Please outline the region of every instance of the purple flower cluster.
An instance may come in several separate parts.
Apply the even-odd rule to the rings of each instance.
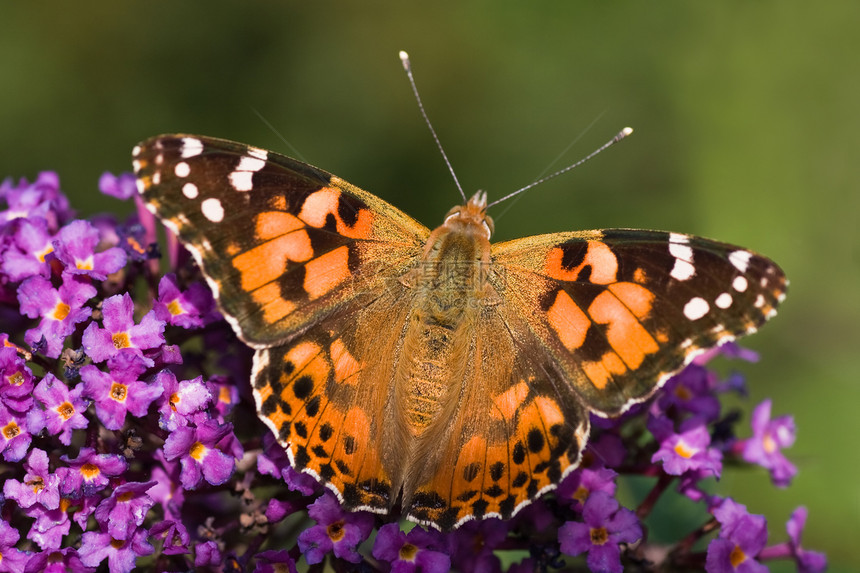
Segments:
[[[595,571],[622,571],[628,564],[642,570],[703,569],[711,572],[764,570],[764,561],[792,559],[802,571],[823,571],[825,556],[800,546],[807,510],[798,507],[787,523],[787,541],[770,543],[766,520],[732,499],[713,495],[706,482],[720,477],[725,463],[765,469],[777,487],[786,487],[797,471],[782,452],[794,442],[795,428],[791,416],[772,417],[769,399],[755,408],[747,438],[737,436],[738,417],[723,413],[719,395],[743,390],[740,376],[722,380],[705,366],[711,355],[701,357],[667,383],[655,398],[615,420],[592,419],[593,433],[581,466],[566,477],[555,491],[526,507],[510,520],[470,521],[454,532],[444,533],[366,513],[343,511],[336,497],[308,475],[291,469],[286,455],[243,397],[248,386],[249,354],[217,312],[211,292],[175,242],[168,242],[169,273],[161,275],[154,218],[138,203],[136,215],[123,222],[107,216],[76,220],[54,174],[42,173],[33,183],[5,181],[0,187],[0,475],[0,572],[130,570],[296,571],[300,560],[313,567],[328,561],[335,568],[402,572],[501,571],[505,561],[513,572],[580,566]],[[642,521],[673,487],[687,504],[703,506],[713,517],[667,551],[651,551]],[[137,201],[133,176],[104,174],[99,183],[102,192],[117,199]],[[631,475],[654,484],[635,508],[624,507],[615,494]],[[749,360],[749,352],[727,345],[720,353]],[[700,539],[710,539],[704,551],[693,550]]]

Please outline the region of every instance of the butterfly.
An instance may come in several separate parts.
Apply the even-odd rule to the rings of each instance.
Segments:
[[[775,263],[744,248],[680,233],[623,229],[552,233],[492,244],[486,193],[480,192],[447,213],[442,224],[432,231],[383,200],[327,172],[276,153],[230,141],[192,135],[162,135],[140,143],[133,152],[138,189],[147,206],[191,251],[217,298],[221,311],[243,341],[255,350],[251,378],[258,414],[287,452],[292,467],[315,477],[335,493],[345,509],[388,514],[398,503],[407,519],[447,531],[475,518],[510,518],[578,466],[588,438],[590,415],[617,416],[648,397],[702,351],[752,332],[774,314],[786,291],[786,277]]]

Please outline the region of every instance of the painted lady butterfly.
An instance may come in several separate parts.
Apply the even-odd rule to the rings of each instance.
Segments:
[[[218,300],[222,311],[241,339],[256,350],[251,380],[259,414],[285,449],[294,468],[312,475],[335,492],[345,508],[387,514],[399,500],[405,517],[446,531],[472,518],[510,517],[577,467],[589,434],[589,415],[616,416],[646,398],[701,351],[755,330],[772,315],[785,294],[786,279],[776,264],[743,248],[683,234],[641,230],[608,230],[556,233],[491,244],[493,221],[486,213],[486,193],[480,192],[448,213],[442,225],[432,232],[388,203],[324,171],[272,152],[206,136],[166,135],[147,140],[134,149],[134,166],[143,199],[195,256]]]

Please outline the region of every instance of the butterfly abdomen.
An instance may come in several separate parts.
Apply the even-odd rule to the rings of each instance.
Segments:
[[[457,220],[450,220],[429,236],[424,257],[402,282],[412,291],[413,308],[404,341],[397,383],[399,411],[404,413],[406,427],[411,435],[420,437],[440,415],[452,413],[457,404],[473,344],[474,328],[487,286],[485,267],[489,262],[490,244],[483,228]]]

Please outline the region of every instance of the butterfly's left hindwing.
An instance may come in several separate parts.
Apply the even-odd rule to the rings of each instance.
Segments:
[[[170,135],[149,139],[135,148],[134,161],[139,189],[146,203],[193,253],[217,296],[221,309],[245,342],[254,347],[267,347],[288,339],[317,319],[349,303],[355,294],[376,291],[385,277],[402,275],[420,253],[429,230],[378,198],[316,168],[275,153],[227,141],[197,136]]]

